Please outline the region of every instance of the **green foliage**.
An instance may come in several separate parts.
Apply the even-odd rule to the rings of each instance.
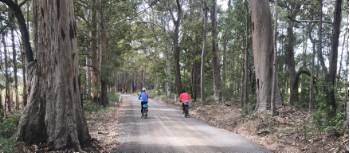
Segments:
[[[341,112],[338,112],[336,116],[337,117],[333,117],[335,118],[329,120],[328,123],[328,128],[327,126],[326,130],[329,131],[329,129],[335,129],[337,131],[341,131],[343,127],[345,119],[346,119],[345,113]]]
[[[118,93],[114,92],[110,92],[109,94],[108,92],[108,97],[110,104],[118,103],[119,101],[120,95]]]
[[[313,119],[315,123],[319,128],[322,131],[328,131],[332,129],[337,131],[341,131],[343,127],[344,122],[346,119],[345,113],[343,112],[337,112],[336,116],[331,118],[328,115],[328,111],[329,111],[325,100],[320,100],[318,106],[317,110],[315,111],[313,115]],[[320,99],[319,97],[318,99]]]
[[[91,101],[87,101],[83,104],[83,108],[85,112],[91,113],[103,111],[107,111],[109,109],[107,108],[111,106],[113,107],[115,103],[118,103],[119,101],[120,94],[119,96],[119,94],[114,92],[110,92],[109,94],[108,92],[108,97],[110,104],[109,102],[108,106],[104,107],[103,105],[96,103],[95,103]]]
[[[92,102],[90,101],[86,101],[88,102],[84,103],[83,108],[85,112],[91,113],[96,112],[103,111],[105,107],[97,103]]]
[[[11,137],[13,138],[4,138],[0,136],[0,152],[3,153],[14,153],[15,151],[15,147],[16,143],[15,138]]]
[[[16,133],[17,126],[19,119],[20,116],[17,114],[11,114],[1,122],[0,127],[0,152],[9,153],[15,152],[15,148],[16,142],[14,137],[15,131]]]
[[[4,119],[0,126],[0,137],[6,138],[10,138],[15,133],[17,128],[16,129],[19,119],[20,116],[18,115],[10,115],[5,119]]]

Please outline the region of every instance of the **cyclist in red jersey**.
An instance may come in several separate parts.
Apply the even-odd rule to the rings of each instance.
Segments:
[[[184,91],[179,95],[179,100],[182,104],[182,108],[184,113],[185,113],[185,117],[189,117],[189,113],[188,111],[191,100],[191,98],[190,94]]]

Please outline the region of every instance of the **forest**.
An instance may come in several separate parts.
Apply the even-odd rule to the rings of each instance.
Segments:
[[[141,0],[0,0],[0,152],[156,152],[348,152],[349,148],[349,0]],[[140,120],[138,93],[145,88],[150,98],[149,107],[150,119]],[[191,118],[184,120],[181,115],[178,95],[187,91],[192,97],[190,111]],[[169,135],[163,135],[149,129],[149,139],[134,133],[140,133],[142,126],[148,128],[157,127]],[[251,147],[245,148],[232,142],[234,138]],[[174,133],[181,128],[197,132]],[[204,138],[216,141],[211,146]],[[243,139],[231,135],[231,133],[242,135]],[[179,141],[190,141],[194,144],[183,144]],[[160,146],[161,141],[172,150]],[[221,142],[215,135],[224,137]],[[208,127],[203,131],[197,127]],[[140,147],[132,147],[134,143]],[[215,133],[210,137],[211,130]],[[142,142],[149,142],[147,146]]]

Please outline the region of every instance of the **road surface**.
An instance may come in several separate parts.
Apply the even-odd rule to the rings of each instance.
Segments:
[[[225,153],[227,152],[234,153],[242,152],[247,153],[264,153],[269,151],[249,141],[241,136],[228,131],[211,126],[202,121],[192,118],[184,118],[180,108],[177,108],[161,102],[152,100],[149,103],[149,119],[141,119],[140,104],[136,96],[128,95],[123,95],[123,103],[118,110],[119,119],[118,123],[119,129],[119,135],[118,139],[121,144],[115,152],[153,153],[220,153],[218,152]]]

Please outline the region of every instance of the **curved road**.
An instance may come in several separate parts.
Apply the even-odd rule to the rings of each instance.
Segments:
[[[210,126],[204,122],[193,118],[184,118],[180,108],[168,105],[162,102],[151,100],[149,103],[149,119],[140,119],[140,104],[136,96],[127,95],[123,95],[123,103],[118,110],[119,119],[118,123],[119,131],[119,139],[120,145],[115,152],[152,153],[201,153],[224,153],[228,152],[233,153],[264,153],[269,151],[249,141],[241,136],[228,131]]]

